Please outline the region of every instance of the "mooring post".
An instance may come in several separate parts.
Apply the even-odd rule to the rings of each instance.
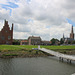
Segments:
[[[63,62],[63,58],[61,57],[59,57],[59,60]]]
[[[67,59],[67,64],[69,61],[69,59]]]
[[[59,60],[61,60],[61,57],[59,57]]]
[[[67,63],[71,63],[71,60],[67,59]]]
[[[70,62],[71,64],[71,59]]]
[[[63,63],[63,58],[61,59],[62,61]]]

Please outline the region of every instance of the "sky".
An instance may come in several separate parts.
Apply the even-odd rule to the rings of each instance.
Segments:
[[[28,37],[33,35],[34,36],[39,36],[43,39],[41,40],[52,40],[50,39],[55,38],[59,39],[63,37],[63,32],[65,36],[65,37],[69,37],[71,31],[71,27],[73,24],[74,28],[74,33],[75,31],[75,0],[0,0],[0,30],[1,30],[4,24],[4,21],[5,19],[9,21],[9,24],[10,28],[13,22],[14,24],[14,29],[13,36],[14,34],[13,38],[16,39],[27,39]]]

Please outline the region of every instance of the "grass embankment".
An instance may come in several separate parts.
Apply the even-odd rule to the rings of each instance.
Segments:
[[[63,53],[68,54],[75,54],[75,46],[71,45],[66,45],[68,46],[41,46],[41,48],[45,48],[49,49]]]
[[[30,45],[0,45],[0,57],[4,57],[2,58],[6,57],[4,58],[9,57],[7,58],[12,57],[31,57],[42,56],[46,56],[45,53],[42,52],[37,50],[32,50],[32,48],[38,48],[38,46],[34,45],[36,46]]]
[[[8,57],[30,57],[43,56],[48,56],[49,54],[42,52],[38,50],[32,50],[32,48],[38,48],[38,46],[34,45],[36,46],[32,45],[0,45],[0,57],[6,58],[6,57],[10,58]],[[41,46],[41,48],[45,48],[49,49],[63,53],[68,54],[75,54],[75,46]]]

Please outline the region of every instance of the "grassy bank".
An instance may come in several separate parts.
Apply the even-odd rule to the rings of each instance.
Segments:
[[[38,46],[34,45],[0,45],[0,57],[4,57],[2,58],[6,57],[4,58],[9,57],[7,58],[12,57],[31,57],[44,56],[48,56],[48,54],[40,51],[38,50],[32,50],[32,48],[38,48]],[[45,48],[49,49],[63,53],[68,54],[75,54],[75,46],[41,46],[41,48]]]
[[[40,51],[36,50],[32,50],[32,48],[38,48],[38,46],[34,45],[36,46],[30,45],[0,45],[0,57],[3,58],[7,58],[12,57],[10,58],[15,57],[32,57],[43,56],[47,56],[49,54],[46,54]]]
[[[38,48],[38,46],[36,45],[0,45],[0,51],[5,50],[31,50],[33,48]],[[72,49],[70,50],[75,49],[75,46],[41,46],[41,48],[45,48],[53,50],[65,50],[66,49],[67,50]]]

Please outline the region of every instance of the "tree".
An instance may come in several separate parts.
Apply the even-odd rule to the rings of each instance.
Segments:
[[[63,44],[64,42],[62,38],[60,40],[60,44]]]
[[[20,45],[20,41],[15,39],[13,41],[13,45]]]
[[[71,43],[74,44],[75,44],[75,40]]]
[[[69,41],[68,40],[68,44],[71,44],[73,42]]]
[[[51,39],[52,45],[55,45],[57,41],[58,43],[59,41],[59,40],[54,38]]]

